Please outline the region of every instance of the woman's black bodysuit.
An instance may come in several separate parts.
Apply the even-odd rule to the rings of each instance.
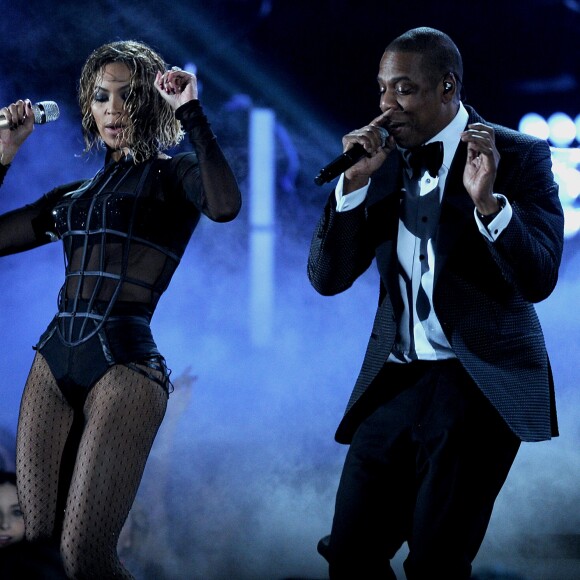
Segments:
[[[70,402],[82,402],[91,386],[113,364],[142,362],[162,369],[162,362],[150,332],[149,323],[158,299],[166,288],[179,262],[191,234],[199,218],[199,212],[193,210],[196,201],[188,199],[175,180],[180,162],[188,165],[188,154],[169,159],[158,159],[135,166],[130,158],[107,164],[94,179],[63,195],[61,190],[53,192],[58,202],[48,204],[56,235],[63,240],[66,258],[66,279],[59,296],[59,311],[38,344],[38,349],[46,359],[61,389]],[[173,196],[167,204],[166,196]]]
[[[0,225],[0,255],[31,247],[59,238],[64,244],[66,278],[59,295],[58,312],[36,347],[46,359],[63,393],[72,405],[82,405],[88,391],[112,364],[137,364],[163,371],[164,387],[168,386],[164,362],[152,337],[149,324],[159,298],[168,286],[202,213],[220,212],[220,207],[212,208],[203,188],[197,156],[201,153],[206,158],[220,151],[198,104],[192,101],[179,112],[198,153],[182,153],[172,158],[157,158],[136,165],[129,156],[117,162],[107,159],[102,170],[91,180],[58,187],[33,204],[4,216]],[[22,248],[22,223],[32,224],[34,236]],[[209,171],[219,171],[219,163]]]
[[[151,335],[150,321],[159,299],[169,284],[202,213],[214,221],[229,221],[238,214],[241,202],[239,188],[198,101],[190,101],[175,111],[195,150],[170,157],[162,156],[136,164],[128,157],[115,162],[108,155],[103,169],[91,180],[58,187],[34,203],[0,216],[0,255],[14,254],[61,238],[65,253],[65,280],[58,297],[58,311],[36,346],[37,352],[26,383],[19,414],[17,452],[18,487],[28,540],[58,539],[67,574],[75,578],[132,578],[117,558],[116,541],[133,503],[153,440],[166,410],[169,382],[167,369]],[[0,164],[0,185],[8,170]]]

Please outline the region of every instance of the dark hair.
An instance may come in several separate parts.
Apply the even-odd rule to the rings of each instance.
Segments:
[[[129,93],[125,102],[126,112],[130,122],[125,136],[135,162],[139,162],[154,156],[160,151],[175,146],[182,140],[184,133],[170,106],[161,96],[154,87],[154,81],[158,71],[163,72],[167,69],[163,59],[158,53],[143,42],[128,40],[109,43],[94,50],[87,59],[83,67],[79,81],[78,98],[82,116],[82,128],[86,147],[85,151],[102,142],[91,109],[97,82],[107,64],[119,62],[125,64],[131,72]]]
[[[0,485],[7,483],[10,483],[16,486],[16,475],[14,472],[2,471],[0,469]]]
[[[452,73],[459,84],[463,83],[463,65],[461,55],[456,45],[448,35],[436,29],[428,27],[418,27],[404,33],[389,43],[384,51],[399,52],[413,52],[420,53],[423,57],[426,70],[436,84],[445,74]]]

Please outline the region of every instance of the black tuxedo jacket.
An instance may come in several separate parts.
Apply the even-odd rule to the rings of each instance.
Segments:
[[[547,298],[555,287],[563,248],[563,213],[551,168],[551,153],[547,142],[485,121],[471,107],[467,107],[470,123],[481,122],[494,127],[497,147],[501,156],[493,192],[505,195],[513,209],[512,221],[495,242],[491,243],[479,232],[474,216],[474,204],[462,183],[468,147],[461,141],[451,165],[443,193],[440,219],[435,245],[436,253],[433,298],[434,308],[447,338],[458,359],[515,434],[523,441],[545,440],[558,434],[553,381],[542,330],[533,304]],[[360,373],[335,436],[338,442],[349,443],[356,428],[373,408],[373,391],[379,388],[377,377],[391,352],[402,307],[398,287],[397,235],[403,162],[399,153],[394,151],[372,178],[365,204],[349,211],[338,213],[333,192],[314,233],[308,260],[308,276],[315,289],[323,295],[333,295],[348,289],[375,259],[380,275],[379,301],[373,327]],[[380,381],[380,390],[394,389],[387,376]]]

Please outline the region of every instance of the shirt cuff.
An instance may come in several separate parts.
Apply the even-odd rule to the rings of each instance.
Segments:
[[[343,195],[343,190],[344,174],[341,175],[335,188],[336,208],[337,213],[343,212],[354,209],[363,203],[366,197],[371,180],[367,184],[361,188],[349,193],[347,195]]]
[[[506,197],[501,194],[493,194],[503,206],[493,220],[486,226],[479,217],[476,209],[474,207],[474,214],[478,228],[482,235],[491,242],[494,242],[508,225],[514,212]]]

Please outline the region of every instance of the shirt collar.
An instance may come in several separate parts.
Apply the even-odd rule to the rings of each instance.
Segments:
[[[437,141],[442,141],[444,145],[444,155],[443,164],[448,170],[450,166],[460,140],[460,134],[464,131],[468,121],[469,115],[462,102],[461,102],[457,113],[453,120],[441,131],[428,142]]]

